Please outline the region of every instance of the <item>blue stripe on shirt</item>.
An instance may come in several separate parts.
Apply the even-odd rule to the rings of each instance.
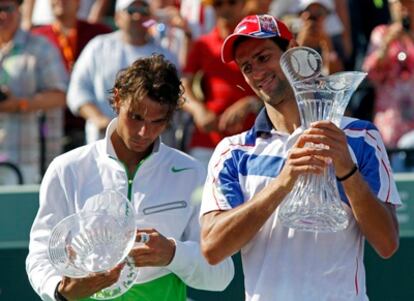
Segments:
[[[219,174],[220,188],[233,208],[243,203],[244,199],[239,182],[239,176],[247,177],[250,176],[260,176],[274,178],[279,174],[285,162],[285,158],[277,156],[263,155],[256,155],[241,149],[236,149],[231,151],[231,156],[223,163],[223,167]],[[370,145],[365,141],[366,135],[356,138],[347,136],[348,143],[353,150],[358,161],[361,165],[359,167],[374,193],[377,194],[380,188],[380,183],[379,164],[381,164],[375,153],[376,151],[375,146]],[[372,123],[361,120],[355,120],[347,125],[344,129],[367,131],[372,130],[377,131],[377,129]],[[254,146],[256,143],[257,133],[254,127],[246,133],[244,140],[245,144]],[[338,187],[341,199],[345,203],[350,204],[344,192],[342,185],[338,182]]]
[[[381,184],[380,176],[379,171],[380,169],[381,159],[377,157],[376,152],[375,146],[368,144],[365,140],[366,135],[356,138],[351,137],[347,137],[347,141],[354,153],[359,163],[359,169],[365,180],[369,185],[374,194],[377,195],[379,191]],[[361,130],[377,130],[377,128],[371,123],[364,121],[359,120],[349,124],[346,128],[348,129]],[[342,185],[338,183],[338,187],[340,194],[341,198],[345,203],[350,204],[344,192]]]
[[[378,194],[381,184],[381,179],[379,174],[381,161],[379,161],[383,158],[378,158],[376,152],[376,145],[371,145],[366,141],[367,133],[361,137],[357,138],[347,137],[348,144],[350,145],[353,150],[359,164],[359,168],[363,175],[365,175],[364,178],[369,184],[374,194]],[[374,124],[370,122],[362,120],[357,120],[350,123],[345,129],[349,129],[370,131],[374,131],[378,132],[378,130]]]
[[[242,190],[239,183],[239,176],[260,176],[273,178],[277,176],[282,168],[285,161],[282,157],[262,155],[258,156],[259,155],[250,154],[242,150],[233,150],[231,153],[231,157],[224,161],[223,166],[218,176],[221,190],[226,197],[229,203],[233,208],[243,203],[244,202],[244,198],[241,192]]]
[[[370,122],[363,120],[355,120],[351,122],[344,127],[343,130],[349,129],[353,129],[357,130],[359,129],[370,130],[374,130],[378,131],[378,130],[374,124]]]
[[[248,145],[255,145],[256,141],[257,134],[255,129],[254,127],[248,131],[247,132],[245,138],[245,144]]]

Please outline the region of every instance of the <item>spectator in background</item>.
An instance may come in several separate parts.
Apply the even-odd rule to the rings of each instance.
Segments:
[[[97,36],[87,44],[74,66],[68,92],[67,103],[73,114],[79,115],[86,120],[85,131],[87,144],[103,137],[110,120],[115,116],[114,112],[107,102],[108,94],[118,71],[126,67],[138,58],[148,56],[154,53],[164,54],[166,58],[178,65],[177,59],[172,53],[155,43],[148,33],[148,28],[151,24],[152,18],[148,0],[117,0],[115,8],[115,22],[119,29],[113,33]],[[172,145],[175,141],[165,141]]]
[[[90,23],[77,17],[77,12],[80,6],[80,0],[74,0],[70,1],[62,0],[50,0],[54,20],[51,24],[35,27],[32,31],[33,33],[43,35],[59,49],[63,61],[68,72],[71,72],[74,64],[76,60],[79,56],[82,50],[91,39],[97,35],[112,32],[111,28],[105,25],[98,23]]]
[[[351,27],[347,0],[322,0],[318,1],[308,0],[274,0],[270,7],[270,13],[275,16],[285,21],[294,34],[297,34],[302,28],[302,20],[296,16],[308,7],[311,3],[318,3],[328,8],[329,13],[325,15],[323,23],[324,30],[333,40],[336,51],[340,54],[342,61],[348,61],[351,55],[352,50]]]
[[[346,59],[341,35],[336,35],[332,36],[326,31],[325,24],[328,15],[332,13],[335,8],[332,0],[300,0],[299,4],[300,16],[302,23],[296,38],[297,41],[300,46],[306,46],[315,49],[320,53],[323,60],[323,73],[326,75],[341,71],[343,71]]]
[[[19,28],[21,17],[20,10],[21,1],[15,0],[0,1],[0,47],[1,51],[0,66],[0,84],[2,88],[2,100],[0,104],[0,129],[5,135],[4,143],[0,144],[0,153],[7,156],[8,160],[18,165],[23,173],[24,183],[39,183],[42,172],[42,167],[46,166],[53,158],[62,152],[63,120],[63,108],[65,104],[65,93],[68,81],[68,75],[56,48],[43,38],[24,31]]]
[[[349,10],[352,38],[352,43],[353,49],[351,57],[348,64],[348,69],[353,70],[362,70],[362,66],[367,50],[372,30],[377,26],[381,24],[388,24],[390,21],[390,16],[388,0],[370,0],[366,1],[354,0],[348,0],[349,6]],[[375,90],[370,80],[366,78],[352,96],[351,101],[348,107],[352,112],[352,116],[361,119],[373,121],[373,109],[375,97]]]
[[[50,0],[23,0],[23,12],[22,25],[24,29],[29,29],[33,26],[44,25],[53,23],[54,19],[54,14],[50,4]],[[97,23],[102,22],[105,15],[108,10],[112,0],[80,0],[80,7],[78,10],[77,15],[80,20],[86,20],[91,23]]]
[[[191,30],[193,40],[197,39],[200,36],[208,33],[214,28],[215,24],[215,17],[214,10],[211,5],[207,5],[201,0],[180,0],[180,13],[186,21]]]
[[[62,59],[65,64],[66,69],[70,74],[74,64],[82,50],[91,39],[97,35],[111,32],[111,29],[105,25],[97,23],[91,23],[81,20],[77,16],[77,12],[80,4],[80,0],[74,0],[70,1],[64,0],[50,0],[54,19],[53,23],[49,25],[45,25],[33,28],[31,32],[44,36],[59,49]],[[64,128],[65,136],[65,150],[69,150],[84,144],[84,122],[82,118],[74,116],[69,109],[65,109],[65,124]]]
[[[191,114],[195,126],[188,149],[189,153],[206,164],[210,158],[216,144],[225,136],[237,133],[251,126],[254,118],[251,113],[256,111],[259,102],[253,91],[245,84],[243,78],[235,64],[224,64],[220,58],[222,44],[227,36],[241,19],[245,0],[212,0],[210,4],[214,7],[216,18],[216,26],[209,34],[205,35],[194,41],[190,51],[186,66],[183,71],[184,75],[185,96],[187,101],[183,108]],[[202,72],[201,87],[205,99],[196,96],[192,89],[194,81],[197,77],[197,72]]]
[[[272,0],[263,0],[259,1],[253,0],[246,0],[245,5],[243,9],[243,14],[244,16],[254,14],[265,14],[269,12],[270,6],[272,2]]]
[[[349,68],[351,66],[350,63],[353,48],[352,33],[352,27],[351,22],[349,0],[333,0],[334,4],[334,10],[328,16],[327,25],[328,31],[331,36],[340,36],[341,38],[338,44],[343,47],[342,52],[344,56],[344,60],[346,63],[345,68]],[[338,19],[335,21],[336,17]],[[331,31],[328,30],[331,29]]]
[[[184,18],[181,15],[179,9],[175,4],[175,0],[152,0],[150,3],[150,7],[152,11],[152,14],[155,18],[156,23],[151,27],[149,31],[156,41],[163,47],[171,51],[178,59],[181,69],[186,61],[189,46],[190,46],[192,35],[191,29]]]
[[[370,0],[366,1],[354,0],[346,0],[349,4],[349,12],[351,28],[352,43],[353,49],[350,62],[350,70],[361,70],[363,61],[364,60],[372,31],[377,26],[383,24],[388,24],[390,21],[390,16],[388,0]]]
[[[374,116],[374,122],[380,131],[385,143],[386,147],[391,148],[397,147],[400,140],[404,135],[414,129],[414,93],[413,93],[414,81],[414,1],[408,0],[390,0],[390,7],[392,14],[393,22],[388,25],[380,25],[375,28],[372,33],[368,50],[368,53],[363,65],[363,69],[367,71],[369,78],[373,84],[375,89]]]
[[[280,18],[284,17],[288,15],[293,15],[297,13],[298,9],[298,1],[300,0],[273,0],[270,6],[270,14]]]

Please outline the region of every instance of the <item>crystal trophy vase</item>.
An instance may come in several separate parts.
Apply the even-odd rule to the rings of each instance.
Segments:
[[[288,50],[281,57],[280,61],[282,69],[294,91],[301,119],[301,124],[304,129],[308,128],[313,121],[328,120],[339,126],[347,105],[353,93],[367,74],[362,72],[341,72],[326,76],[321,76],[322,60],[320,56],[315,50],[305,47],[296,47]],[[278,216],[282,223],[287,227],[299,230],[317,232],[335,232],[343,230],[348,226],[349,215],[342,204],[337,185],[333,163],[329,164],[322,174],[303,174],[299,176],[292,190],[285,198],[280,206]],[[323,144],[310,143],[306,146],[325,148]]]
[[[127,257],[134,244],[136,228],[134,211],[129,201],[121,194],[113,190],[106,190],[101,193],[87,200],[82,210],[65,218],[54,227],[49,239],[48,252],[50,262],[62,275],[73,278],[81,278],[86,277],[92,273],[98,273],[105,272],[116,267],[120,263],[125,262],[118,281],[114,284],[94,294],[90,298],[101,300],[114,298],[123,294],[134,284],[138,273],[132,260]]]

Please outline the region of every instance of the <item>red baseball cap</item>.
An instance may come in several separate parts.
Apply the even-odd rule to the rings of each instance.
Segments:
[[[289,41],[293,38],[292,34],[284,23],[278,20],[274,17],[270,15],[264,14],[262,15],[250,15],[241,20],[235,29],[233,33],[226,38],[222,46],[221,51],[221,58],[224,63],[228,63],[234,60],[234,43],[240,36],[244,36],[253,38],[262,39],[277,37]]]

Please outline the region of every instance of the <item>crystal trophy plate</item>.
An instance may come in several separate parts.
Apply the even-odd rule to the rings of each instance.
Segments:
[[[138,272],[132,259],[127,256],[133,247],[135,242],[136,230],[135,222],[136,216],[129,200],[117,191],[108,189],[97,195],[87,200],[82,210],[92,212],[98,212],[116,217],[122,227],[126,230],[123,243],[127,245],[125,249],[124,260],[125,265],[121,271],[120,277],[116,283],[92,295],[91,298],[99,300],[103,300],[115,298],[123,294],[133,286],[138,275]]]
[[[94,273],[105,272],[116,267],[120,263],[125,262],[117,283],[94,294],[91,298],[102,300],[116,297],[126,292],[134,283],[138,273],[133,262],[127,257],[135,242],[135,217],[133,209],[129,201],[121,194],[113,190],[105,190],[105,191],[87,200],[82,210],[65,218],[54,227],[50,236],[48,249],[49,259],[53,266],[63,275],[74,278],[82,278]]]

